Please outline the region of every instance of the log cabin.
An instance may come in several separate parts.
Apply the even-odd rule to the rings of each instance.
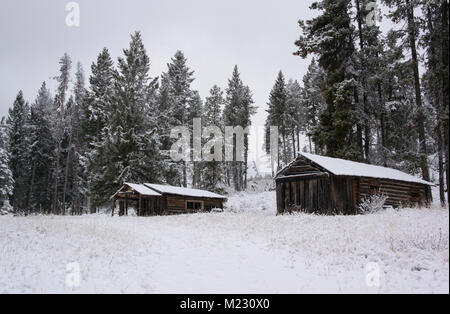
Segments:
[[[128,210],[131,204],[135,207],[137,216],[147,216],[162,215],[181,214],[201,212],[208,212],[215,208],[219,209],[223,209],[224,202],[226,201],[226,197],[208,191],[171,186],[147,183],[143,184],[126,183],[111,197],[112,203],[112,217],[115,213],[116,203],[119,202],[119,216],[128,215]]]
[[[394,207],[407,206],[427,206],[432,202],[431,183],[395,169],[377,166],[340,159],[302,153],[292,162],[276,174],[277,210],[279,214],[301,211],[310,213],[327,214],[342,214],[351,215],[359,213],[359,205],[365,199],[376,194],[381,194],[387,197],[385,205]]]

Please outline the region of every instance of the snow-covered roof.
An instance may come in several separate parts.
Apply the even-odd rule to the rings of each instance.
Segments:
[[[215,198],[225,199],[226,197],[223,196],[212,192],[202,190],[171,186],[146,183],[145,185],[150,188],[160,193],[188,196],[192,197]]]
[[[161,194],[153,190],[142,184],[125,183],[125,184],[138,193],[144,196],[162,196]]]
[[[337,176],[349,176],[366,177],[384,179],[388,179],[400,181],[430,185],[434,184],[411,175],[395,169],[378,166],[336,158],[327,157],[305,153],[301,153],[302,156],[328,171]]]

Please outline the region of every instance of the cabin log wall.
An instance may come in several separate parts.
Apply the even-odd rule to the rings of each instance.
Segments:
[[[360,199],[362,200],[375,194],[382,194],[388,197],[386,205],[395,207],[404,206],[428,206],[431,201],[430,193],[431,194],[429,186],[414,183],[402,182],[384,179],[360,178],[359,181],[360,188],[359,186]]]
[[[168,195],[164,198],[166,198],[166,204],[167,202],[166,209],[168,214],[173,214],[188,213],[206,211],[210,211],[214,208],[218,208],[223,209],[223,200],[221,199],[201,198],[197,197],[193,197],[174,195]],[[202,209],[198,210],[188,210],[185,203],[189,201],[198,202],[202,202]]]

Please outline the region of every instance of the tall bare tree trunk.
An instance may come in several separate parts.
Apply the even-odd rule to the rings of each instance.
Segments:
[[[36,170],[36,166],[34,162],[32,168],[32,173],[31,178],[29,190],[26,202],[26,207],[29,211],[30,202],[32,198],[32,195],[34,191],[35,176]]]
[[[187,162],[183,162],[183,187],[187,187]]]
[[[292,134],[293,150],[293,158],[295,159],[297,157],[296,142],[295,133],[295,129],[292,129]]]
[[[196,162],[194,161],[192,162],[193,170],[192,183],[192,187],[195,188],[197,188],[197,183]]]
[[[444,137],[443,141],[444,143],[443,147],[445,159],[445,167],[447,186],[447,200],[450,205],[450,175],[449,162],[450,164],[449,155],[449,44],[448,40],[449,36],[448,5],[447,0],[441,0],[441,13],[442,23],[441,21],[442,29],[441,33],[442,37],[441,41],[442,57],[442,65],[443,63],[442,71],[443,75],[441,88],[442,90],[441,94],[443,98],[443,108],[444,117],[442,117],[443,121],[443,133]]]
[[[364,123],[364,157],[366,161],[370,162],[370,154],[371,132],[369,122],[367,87],[367,82],[365,73],[366,69],[365,68],[366,64],[365,57],[365,50],[362,21],[363,16],[361,11],[360,0],[355,0],[356,2],[357,17],[359,38],[360,49],[361,59],[361,81],[363,92],[363,101]]]
[[[444,164],[444,158],[442,138],[442,134],[441,127],[439,126],[437,128],[438,144],[438,148],[439,170],[439,188],[440,202],[442,207],[446,206],[445,185]]]
[[[283,132],[283,136],[282,134],[283,140],[283,153],[284,157],[283,155],[284,166],[286,166],[288,164],[287,155],[287,150],[286,139],[286,135],[284,131]]]
[[[248,135],[246,134],[244,134],[244,146],[245,144],[244,159],[245,159],[244,164],[243,183],[243,189],[244,191],[247,190],[248,171],[248,153],[249,149],[248,144],[249,146],[248,139]]]
[[[437,115],[436,119],[437,123],[435,130],[437,139],[438,161],[439,183],[439,193],[441,206],[445,207],[446,203],[445,188],[445,182],[444,167],[443,152],[442,117],[444,114],[442,110],[443,109],[442,102],[442,95],[440,95],[441,89],[437,86],[435,86],[433,81],[432,88],[432,97],[436,111]],[[436,31],[433,22],[432,13],[429,7],[427,9],[427,24],[430,34],[432,34],[430,41],[429,48],[430,51],[429,56],[429,67],[431,72],[435,75],[439,75],[439,71],[438,66],[439,62],[439,58],[436,52],[436,48],[437,40],[435,33]]]
[[[364,158],[364,154],[363,135],[363,127],[359,121],[356,126],[356,138],[358,150],[360,155],[360,159],[363,160]],[[359,105],[359,96],[357,90],[357,88],[355,88],[354,91],[354,96],[355,106],[355,110]]]
[[[71,129],[69,136],[68,152],[67,153],[65,174],[63,190],[63,199],[62,210],[62,214],[65,215],[66,211],[66,203],[67,187],[69,174],[70,164],[70,159],[72,148],[72,140],[73,138],[72,131]]]
[[[54,214],[58,214],[59,213],[58,206],[58,194],[59,174],[59,170],[60,162],[62,147],[63,125],[64,105],[64,101],[60,100],[61,104],[60,105],[60,116],[58,138],[58,146],[56,160],[55,172],[54,189],[53,215]]]
[[[416,27],[414,19],[414,9],[411,4],[411,0],[405,0],[407,5],[407,10],[408,36],[412,59],[412,65],[414,74],[414,78],[415,98],[417,110],[418,110],[417,123],[420,144],[421,162],[422,176],[425,181],[430,181],[430,176],[427,157],[427,147],[426,142],[424,121],[425,119],[423,109],[421,90],[419,70],[419,66],[418,57],[416,46]]]
[[[383,149],[383,166],[387,167],[387,162],[386,157],[384,152],[386,147],[386,130],[385,117],[386,113],[385,112],[385,108],[383,100],[383,96],[382,91],[381,82],[378,82],[377,86],[378,92],[378,98],[380,110],[380,121],[381,145]]]

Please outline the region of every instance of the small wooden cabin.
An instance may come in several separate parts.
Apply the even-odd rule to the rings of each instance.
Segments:
[[[117,201],[119,204],[119,216],[128,215],[128,209],[130,205],[135,205],[136,211],[138,216],[166,215],[191,213],[200,212],[208,212],[215,208],[223,209],[224,202],[226,201],[226,197],[208,191],[148,183],[144,184],[125,183],[111,198],[112,202],[112,215],[114,216]]]
[[[358,213],[359,206],[362,200],[375,194],[382,194],[388,197],[385,205],[396,207],[403,205],[408,206],[427,206],[432,202],[431,183],[394,169],[371,165],[340,159],[302,153],[298,158],[278,173],[276,177],[277,205],[278,214],[295,211],[303,211],[311,213],[330,214],[354,214]]]

